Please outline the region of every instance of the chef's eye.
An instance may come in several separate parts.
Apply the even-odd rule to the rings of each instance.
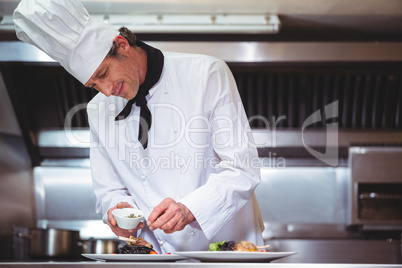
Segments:
[[[107,74],[107,69],[103,74],[98,77],[101,79],[105,78]]]

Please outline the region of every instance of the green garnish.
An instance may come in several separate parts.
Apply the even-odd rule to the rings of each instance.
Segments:
[[[209,247],[209,251],[219,251],[221,250],[221,246],[226,242],[224,241],[220,241],[222,242],[215,242],[210,244]]]

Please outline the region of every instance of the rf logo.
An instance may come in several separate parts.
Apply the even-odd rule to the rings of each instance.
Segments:
[[[303,144],[307,151],[315,157],[321,161],[329,165],[334,167],[338,165],[338,123],[336,122],[326,124],[326,140],[325,153],[322,153],[313,149],[306,144],[304,136],[305,128],[310,125],[314,123],[322,120],[321,115],[321,110],[317,110],[317,111],[310,115],[303,124],[302,129],[302,138]],[[338,100],[332,103],[325,106],[325,120],[338,117]]]

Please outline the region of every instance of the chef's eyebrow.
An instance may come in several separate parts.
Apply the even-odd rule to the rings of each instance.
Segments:
[[[108,66],[106,66],[98,70],[94,73],[94,80],[97,79],[107,70]],[[97,83],[92,83],[92,85],[89,85],[88,88],[94,88],[96,84]]]
[[[105,66],[104,68],[102,68],[96,71],[94,77],[94,79],[100,78],[98,77],[103,73],[106,68]]]

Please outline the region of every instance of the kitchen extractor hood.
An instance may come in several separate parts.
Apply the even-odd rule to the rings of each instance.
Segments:
[[[224,41],[254,40],[271,41],[332,41],[373,41],[401,41],[402,2],[398,0],[375,0],[352,2],[345,0],[312,0],[307,3],[295,0],[271,1],[249,0],[193,0],[189,1],[177,0],[81,0],[91,16],[96,16],[118,27],[123,25],[144,36],[149,40],[187,40],[191,34],[192,40],[217,39]],[[11,17],[20,0],[2,0],[0,6],[0,39],[5,40],[15,40]]]
[[[155,14],[121,15],[93,16],[117,28],[123,26],[131,29],[137,33],[221,33],[247,33],[274,34],[279,32],[280,26],[280,21],[277,15],[253,14],[248,15],[242,14],[218,14],[214,15],[194,14],[167,14],[163,15]]]
[[[219,57],[227,62],[233,73],[253,131],[253,135],[261,157],[286,157],[288,166],[293,160],[294,165],[328,165],[312,157],[309,149],[315,150],[322,155],[326,154],[328,127],[335,124],[337,128],[337,164],[346,166],[349,146],[377,145],[398,146],[402,145],[401,88],[401,43],[310,43],[202,42],[151,42],[150,44],[165,51],[178,51],[205,54]],[[85,109],[88,102],[97,93],[86,88],[62,69],[57,63],[45,57],[33,46],[19,42],[1,42],[0,47],[0,55],[3,78],[27,142],[30,146],[34,165],[49,164],[49,160],[60,160],[73,159],[74,165],[78,165],[76,160],[83,159],[87,162],[89,151],[89,127]],[[332,117],[326,117],[326,107],[332,103],[336,104],[337,113]],[[322,112],[321,118],[317,117],[306,126],[305,122],[313,115],[318,115],[317,110]]]
[[[279,32],[281,23],[277,15],[271,14],[213,14],[209,15],[205,14],[118,14],[109,14],[107,15],[92,15],[97,19],[111,25],[117,29],[124,26],[132,30],[137,33],[234,33],[267,34],[275,34]],[[14,25],[11,14],[0,17],[0,31],[14,31]]]

